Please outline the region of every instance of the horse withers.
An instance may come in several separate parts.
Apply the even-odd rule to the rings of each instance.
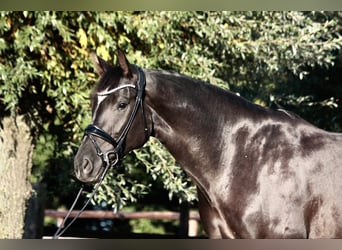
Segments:
[[[112,65],[94,54],[91,55],[100,78],[92,94],[92,124],[87,127],[84,138],[75,158],[74,167],[77,178],[84,182],[96,182],[103,172],[103,165],[113,165],[131,150],[141,147],[152,136],[158,138],[181,165],[197,186],[199,202],[199,210],[203,226],[210,238],[342,238],[342,134],[327,132],[315,127],[292,113],[282,110],[273,110],[256,105],[230,92],[181,74],[158,70],[149,70],[130,64],[122,51],[118,50],[118,65]]]

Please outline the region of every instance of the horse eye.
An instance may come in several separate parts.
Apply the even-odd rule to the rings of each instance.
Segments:
[[[128,105],[127,103],[121,103],[118,105],[118,109],[121,110],[125,109]]]

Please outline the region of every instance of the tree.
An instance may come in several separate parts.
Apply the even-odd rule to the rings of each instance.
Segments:
[[[294,108],[308,119],[326,128],[341,130],[341,88],[336,78],[322,81],[331,71],[340,77],[342,39],[341,34],[342,12],[134,12],[24,12],[0,12],[0,106],[3,115],[25,114],[30,120],[35,149],[33,160],[33,180],[55,183],[50,191],[62,199],[66,198],[72,185],[68,177],[72,170],[72,160],[82,137],[84,128],[90,121],[89,94],[97,80],[89,56],[91,48],[106,60],[114,62],[118,45],[127,52],[129,61],[142,67],[175,70],[234,91],[261,105]],[[151,191],[149,177],[163,185],[170,197],[176,197],[181,201],[194,201],[196,197],[195,188],[173,158],[156,139],[152,139],[142,148],[126,156],[123,166],[110,173],[97,198],[97,203],[104,200],[115,209],[134,201],[146,192]],[[326,82],[330,84],[330,90],[321,95],[315,90],[324,89]],[[315,92],[308,91],[314,81]],[[55,206],[62,201],[51,199]],[[318,113],[307,112],[313,108]],[[339,90],[334,92],[336,86]]]
[[[32,164],[32,155],[33,149],[31,141],[30,129],[24,121],[23,116],[17,117],[7,117],[3,120],[1,129],[0,130],[0,163],[1,161],[0,170],[0,238],[20,238],[23,236],[26,204],[31,195],[31,185],[29,181]]]

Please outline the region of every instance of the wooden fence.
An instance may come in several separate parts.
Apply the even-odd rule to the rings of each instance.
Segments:
[[[128,220],[135,219],[167,220],[179,220],[179,231],[177,235],[175,235],[176,238],[180,238],[197,237],[198,233],[199,225],[200,218],[198,212],[192,211],[189,212],[189,210],[185,208],[179,212],[165,211],[156,211],[134,212],[120,212],[114,213],[113,211],[95,210],[85,210],[79,217],[79,219],[124,219]],[[67,213],[67,211],[55,210],[48,209],[44,211],[46,217],[52,217],[57,219],[57,227],[61,224]],[[74,218],[78,212],[77,209],[70,214],[70,218]]]

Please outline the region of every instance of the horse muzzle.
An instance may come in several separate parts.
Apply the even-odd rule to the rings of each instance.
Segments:
[[[86,157],[81,158],[83,159],[77,160],[75,157],[74,166],[74,172],[77,179],[82,182],[87,183],[95,183],[99,181],[99,177],[101,176],[101,167],[96,168],[91,160]]]
[[[84,151],[85,143],[82,148],[77,154],[74,161],[74,166],[75,174],[77,179],[83,182],[90,183],[94,183],[98,182],[101,178],[102,174],[105,168],[115,166],[119,162],[120,158],[120,154],[121,148],[118,144],[114,138],[113,138],[106,132],[100,128],[90,123],[86,128],[84,132],[84,136],[88,138],[95,149],[97,157],[89,157],[89,151]],[[107,151],[103,151],[95,138],[98,138],[108,143],[113,147]]]

